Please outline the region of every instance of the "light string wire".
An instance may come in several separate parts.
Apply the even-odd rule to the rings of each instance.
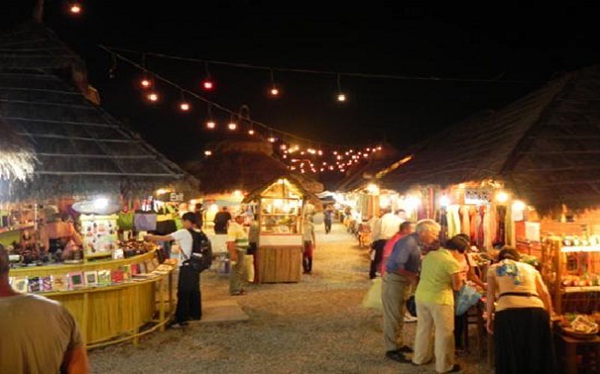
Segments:
[[[503,72],[492,78],[476,78],[472,79],[466,78],[437,77],[433,76],[426,77],[422,76],[391,75],[387,74],[379,74],[352,72],[346,72],[330,71],[283,67],[277,67],[257,65],[242,63],[213,60],[199,59],[169,55],[161,53],[149,52],[109,46],[103,46],[106,50],[137,54],[144,54],[150,56],[167,59],[198,63],[205,63],[250,69],[272,71],[283,71],[310,74],[316,74],[334,76],[342,75],[356,77],[385,79],[406,80],[431,81],[467,82],[480,83],[534,84],[544,83],[544,82],[520,80],[500,80],[504,76]]]
[[[122,61],[125,62],[147,74],[149,73],[153,78],[169,85],[180,91],[184,91],[188,94],[206,103],[211,107],[217,108],[229,114],[233,118],[240,115],[238,112],[234,111],[184,88],[168,79],[158,74],[147,69],[147,68],[103,45],[99,45],[99,47],[111,54],[113,58],[117,58]],[[263,123],[247,118],[243,118],[244,120],[261,127],[270,133],[277,133],[302,143],[312,144],[313,143],[322,145],[324,147],[332,148],[339,151],[344,149],[353,148],[346,145],[344,145],[320,141],[316,141],[312,139],[304,138],[294,134],[273,128]],[[148,56],[145,53],[141,56]],[[380,143],[371,143],[375,145]],[[369,145],[365,145],[367,148]]]

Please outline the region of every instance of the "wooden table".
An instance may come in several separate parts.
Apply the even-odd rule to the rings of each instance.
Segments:
[[[571,374],[586,373],[600,373],[600,336],[597,335],[590,339],[576,339],[572,337],[564,335],[556,328],[554,335],[554,340],[556,352],[559,363],[561,369],[561,373]]]

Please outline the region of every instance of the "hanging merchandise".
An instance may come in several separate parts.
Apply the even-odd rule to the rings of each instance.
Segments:
[[[171,233],[177,230],[177,226],[172,213],[168,211],[164,204],[159,210],[156,216],[156,225],[155,232],[160,235],[166,235]]]
[[[116,249],[118,245],[117,226],[117,215],[84,215],[82,214],[80,218],[83,241],[84,254],[86,258],[112,255],[112,251]]]

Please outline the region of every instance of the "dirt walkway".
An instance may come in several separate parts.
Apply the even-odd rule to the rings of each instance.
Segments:
[[[409,364],[402,364],[385,359],[382,341],[381,312],[361,307],[361,301],[369,286],[367,250],[359,248],[357,240],[340,224],[334,224],[332,232],[326,235],[322,226],[317,226],[317,240],[312,275],[302,275],[302,281],[297,283],[250,285],[247,295],[234,297],[228,296],[228,277],[211,272],[202,275],[203,300],[235,300],[249,317],[246,322],[196,323],[183,330],[176,329],[153,333],[143,338],[137,347],[126,344],[97,349],[90,352],[90,358],[95,373],[216,373],[223,374],[246,373],[374,373],[435,373],[433,365],[415,367]],[[483,360],[472,354],[461,359],[465,373],[487,374],[491,372]],[[415,323],[405,327],[408,342],[413,340]]]

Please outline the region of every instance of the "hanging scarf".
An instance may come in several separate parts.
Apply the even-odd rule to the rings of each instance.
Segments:
[[[517,285],[521,285],[521,278],[517,264],[513,261],[504,260],[501,265],[497,267],[496,272],[497,276],[509,276],[512,280],[513,284]]]

